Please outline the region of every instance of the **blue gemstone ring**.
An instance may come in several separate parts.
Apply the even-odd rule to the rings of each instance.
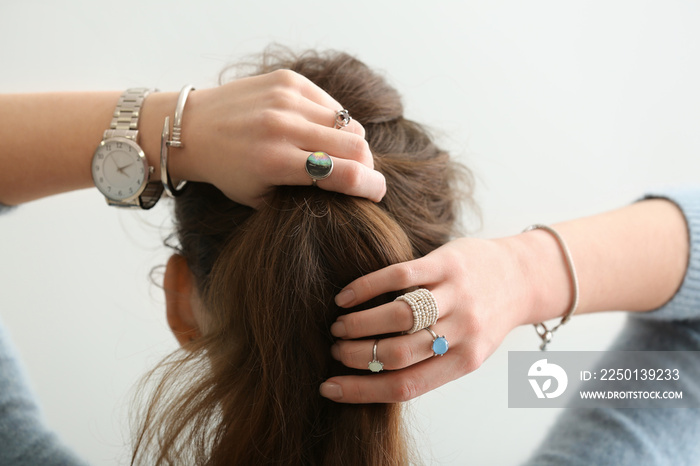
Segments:
[[[445,336],[438,336],[430,327],[424,328],[432,335],[433,339],[431,347],[433,351],[433,356],[442,356],[448,351],[449,347],[449,343]]]
[[[315,185],[318,180],[322,180],[330,176],[333,170],[333,162],[330,156],[324,152],[318,151],[310,154],[306,161],[305,167],[307,174],[312,178],[312,184]]]

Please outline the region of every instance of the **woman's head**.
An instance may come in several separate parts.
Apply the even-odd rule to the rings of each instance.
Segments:
[[[137,437],[135,461],[151,461],[155,459],[213,464],[402,464],[410,461],[398,405],[342,405],[320,397],[317,387],[330,376],[363,372],[346,368],[331,358],[332,337],[329,328],[339,315],[359,309],[338,309],[333,297],[351,281],[371,271],[424,255],[447,241],[453,232],[457,209],[455,183],[460,172],[446,153],[437,148],[422,127],[404,118],[400,95],[381,78],[356,59],[341,53],[308,53],[295,57],[285,54],[266,54],[257,74],[285,68],[301,73],[342,103],[366,129],[366,138],[375,157],[375,168],[386,176],[387,194],[380,204],[311,187],[278,187],[259,211],[234,203],[210,185],[193,183],[175,203],[178,253],[168,264],[165,285],[168,303],[168,320],[185,348],[160,365],[151,377],[159,378]],[[367,308],[396,298],[391,294],[362,305]]]

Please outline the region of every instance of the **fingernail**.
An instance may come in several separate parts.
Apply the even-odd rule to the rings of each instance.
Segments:
[[[331,346],[331,353],[333,358],[339,361],[340,361],[341,357],[340,356],[340,351],[338,345],[335,344]]]
[[[338,306],[343,307],[351,303],[355,298],[355,292],[351,289],[344,290],[335,297],[335,301]]]
[[[335,383],[329,382],[325,382],[320,385],[320,394],[325,397],[335,401],[342,399],[343,395],[341,386]]]
[[[331,325],[330,330],[333,336],[340,338],[345,337],[347,334],[346,328],[343,322],[341,321],[337,321]]]

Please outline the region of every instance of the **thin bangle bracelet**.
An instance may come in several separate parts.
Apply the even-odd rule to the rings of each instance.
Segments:
[[[167,168],[167,164],[169,152],[169,147],[184,147],[181,140],[182,124],[182,118],[186,101],[190,92],[194,90],[193,86],[189,84],[183,87],[179,95],[174,114],[172,139],[169,141],[169,117],[165,117],[164,125],[161,137],[161,179],[165,192],[172,197],[180,195],[187,184],[187,180],[181,180],[176,187],[174,186]]]
[[[541,229],[546,231],[552,235],[557,241],[562,251],[570,276],[572,284],[572,301],[567,313],[562,318],[560,322],[550,330],[544,323],[533,324],[542,342],[539,350],[546,351],[547,345],[552,339],[553,332],[563,325],[568,322],[575,312],[578,306],[579,298],[579,286],[578,279],[571,254],[568,247],[563,239],[556,230],[546,225],[539,224],[535,224],[526,228],[523,233],[537,229]]]

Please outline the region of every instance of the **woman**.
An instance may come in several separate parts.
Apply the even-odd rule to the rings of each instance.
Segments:
[[[421,127],[403,118],[400,99],[396,91],[360,62],[344,54],[317,55],[309,53],[297,58],[267,56],[259,74],[283,67],[304,75],[352,110],[352,115],[363,124],[376,169],[384,175],[389,189],[380,203],[310,188],[278,187],[271,198],[256,210],[234,203],[208,184],[194,184],[174,202],[179,252],[168,263],[165,278],[169,324],[184,347],[152,375],[156,389],[146,407],[136,443],[135,462],[161,465],[186,458],[185,463],[234,464],[406,464],[413,461],[402,423],[399,404],[348,405],[335,403],[319,396],[317,386],[330,375],[358,374],[334,362],[328,349],[333,341],[329,328],[340,311],[332,299],[343,286],[366,272],[424,255],[447,241],[453,232],[457,206],[453,186],[459,171],[447,154],[436,147]],[[395,292],[372,300],[377,305],[397,296]]]
[[[560,244],[549,232],[538,230],[495,241],[461,239],[445,244],[454,230],[456,199],[470,199],[454,188],[470,186],[464,172],[430,141],[420,126],[403,119],[397,93],[363,65],[344,54],[321,57],[310,55],[266,60],[259,73],[283,66],[303,74],[344,103],[363,124],[376,167],[387,179],[387,192],[380,204],[306,188],[279,188],[268,204],[254,212],[234,204],[206,185],[199,185],[175,201],[180,253],[170,260],[166,274],[169,323],[184,348],[152,375],[157,387],[138,433],[135,459],[157,462],[190,455],[216,463],[403,464],[420,461],[410,450],[396,404],[478,367],[515,325],[537,323],[563,314],[572,302],[572,285]],[[675,200],[651,199],[608,214],[556,225],[573,252],[581,289],[578,312],[620,308],[638,311],[654,309],[669,301],[679,288],[687,268],[700,268],[690,253],[686,216],[692,227],[700,212],[697,192],[666,193]],[[696,456],[699,425],[695,409],[651,410],[598,409],[567,412],[531,463],[538,464],[636,464],[652,458],[659,464],[691,462]],[[632,349],[700,349],[697,322],[663,324],[633,320],[617,347]],[[416,286],[431,288],[443,312],[433,331],[450,336],[450,351],[436,359],[429,332],[406,333],[413,321],[410,305],[393,299]],[[687,306],[677,306],[692,285],[681,289],[676,300],[655,315],[669,319],[685,317]],[[380,359],[386,372],[369,375],[368,363]],[[329,375],[335,376],[321,384],[321,394],[339,404],[324,402],[312,388]],[[699,366],[682,368],[687,377],[700,380]],[[700,390],[689,390],[685,395],[700,400]],[[363,272],[389,267],[356,280]],[[348,368],[334,364],[331,355]],[[184,388],[179,380],[193,380]]]
[[[388,191],[381,204],[309,188],[278,188],[255,195],[230,195],[234,200],[257,199],[258,212],[235,203],[209,184],[193,183],[176,202],[178,253],[168,262],[165,284],[169,323],[184,348],[160,365],[149,378],[155,391],[144,403],[141,420],[136,430],[134,463],[257,464],[262,463],[405,464],[415,459],[402,429],[398,404],[345,404],[322,400],[315,391],[325,378],[336,375],[321,387],[321,394],[342,401],[385,402],[406,399],[455,377],[447,369],[455,368],[464,373],[477,367],[513,325],[559,314],[570,298],[566,271],[556,243],[540,231],[520,236],[518,242],[460,240],[438,249],[452,234],[456,195],[451,184],[458,170],[417,125],[403,119],[396,93],[355,60],[342,55],[326,60],[310,55],[296,62],[279,61],[264,65],[260,72],[286,66],[315,79],[363,123],[377,169],[386,177]],[[451,336],[451,349],[444,357],[430,359],[428,332],[402,336],[407,307],[402,303],[386,304],[414,284],[433,289],[443,315],[434,328]],[[483,305],[458,306],[456,296],[501,310],[501,304],[540,290],[531,283],[512,280],[512,294],[495,293],[504,278],[522,278],[515,259],[529,257],[547,268],[536,276],[550,280],[558,292],[532,296],[533,314],[519,315],[515,307],[506,319],[495,318]],[[666,252],[675,258],[675,245],[685,255],[683,218],[671,203],[640,203],[646,214],[662,215],[668,229],[663,232],[677,239]],[[354,301],[338,296],[338,305],[351,306],[347,311],[333,305],[334,296],[349,282],[364,274],[399,262],[407,265],[393,266],[347,287],[355,293]],[[386,373],[364,376],[376,337]],[[382,319],[381,309],[339,319],[345,329],[333,323],[339,315],[377,306],[394,307],[396,319]],[[564,232],[573,250],[588,243],[570,241],[580,229],[575,225]],[[355,341],[364,316],[370,341]],[[173,156],[173,177],[197,180],[184,170],[179,172]],[[400,272],[403,282],[391,280],[396,269],[417,270],[419,274]],[[463,263],[464,256],[480,266],[478,275]],[[416,358],[393,358],[407,347]],[[333,335],[344,339],[329,353]],[[333,363],[331,353],[353,369]],[[408,260],[422,256],[423,269]],[[372,183],[349,183],[371,191]],[[471,285],[467,291],[458,291],[464,279]],[[471,331],[472,340],[453,337]],[[452,266],[451,283],[442,270]],[[475,318],[472,310],[481,311],[481,320]],[[186,119],[183,140],[188,140]]]

